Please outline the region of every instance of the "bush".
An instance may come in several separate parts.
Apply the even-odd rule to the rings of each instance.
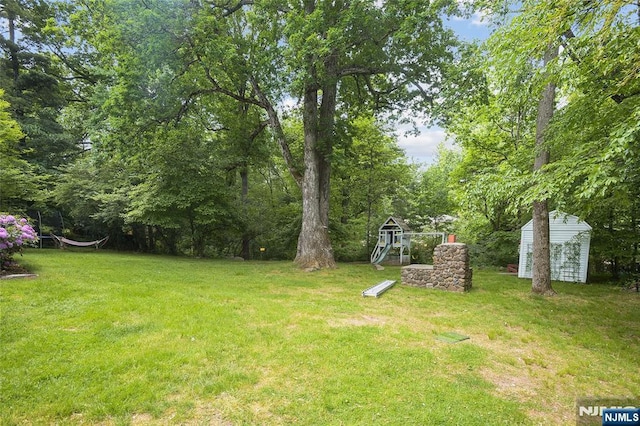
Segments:
[[[519,244],[521,235],[519,230],[514,231],[496,231],[488,235],[476,243],[469,246],[471,262],[475,266],[492,266],[505,267],[509,264],[517,264],[519,260]]]
[[[17,219],[11,215],[0,215],[0,269],[4,270],[9,268],[13,263],[13,258],[14,254],[18,253],[22,254],[23,246],[35,243],[38,239],[35,231],[28,223],[27,219],[23,218]]]

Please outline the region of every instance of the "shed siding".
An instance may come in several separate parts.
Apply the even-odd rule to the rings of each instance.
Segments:
[[[585,222],[580,222],[576,216],[568,215],[554,211],[550,213],[550,230],[552,279],[561,281],[586,282],[590,244],[590,235],[591,227]],[[521,238],[518,277],[523,278],[532,278],[531,266],[533,237],[533,222],[529,221],[521,230]]]

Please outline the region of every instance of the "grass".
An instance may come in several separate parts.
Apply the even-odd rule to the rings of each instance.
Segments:
[[[399,268],[376,271],[368,265],[341,265],[337,270],[303,273],[288,262],[231,262],[87,251],[30,250],[20,261],[40,277],[0,281],[0,424],[9,424],[309,424],[456,424],[463,425],[524,424],[575,424],[575,399],[588,396],[640,398],[640,296],[605,285],[553,284],[559,295],[548,299],[529,295],[530,282],[494,272],[475,271],[472,292],[456,294],[397,285],[379,298],[362,298],[361,291],[385,279],[399,279]],[[452,345],[436,338],[446,332],[460,333],[471,338]]]

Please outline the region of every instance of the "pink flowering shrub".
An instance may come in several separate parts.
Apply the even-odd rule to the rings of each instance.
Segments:
[[[23,218],[17,219],[13,216],[9,215],[0,215],[0,269],[7,269],[12,263],[14,253],[22,253],[23,246],[35,243],[38,239],[35,231],[28,223],[27,219]]]

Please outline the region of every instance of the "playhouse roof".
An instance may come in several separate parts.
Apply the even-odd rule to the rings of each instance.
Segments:
[[[399,228],[403,230],[404,231],[410,231],[410,229],[408,225],[401,219],[396,217],[390,216],[382,225],[380,228],[381,229]]]
[[[549,212],[549,219],[550,233],[554,230],[571,230],[576,232],[589,231],[593,228],[589,224],[581,220],[576,216],[568,214],[556,210]],[[533,231],[533,218],[522,227],[522,231]]]

